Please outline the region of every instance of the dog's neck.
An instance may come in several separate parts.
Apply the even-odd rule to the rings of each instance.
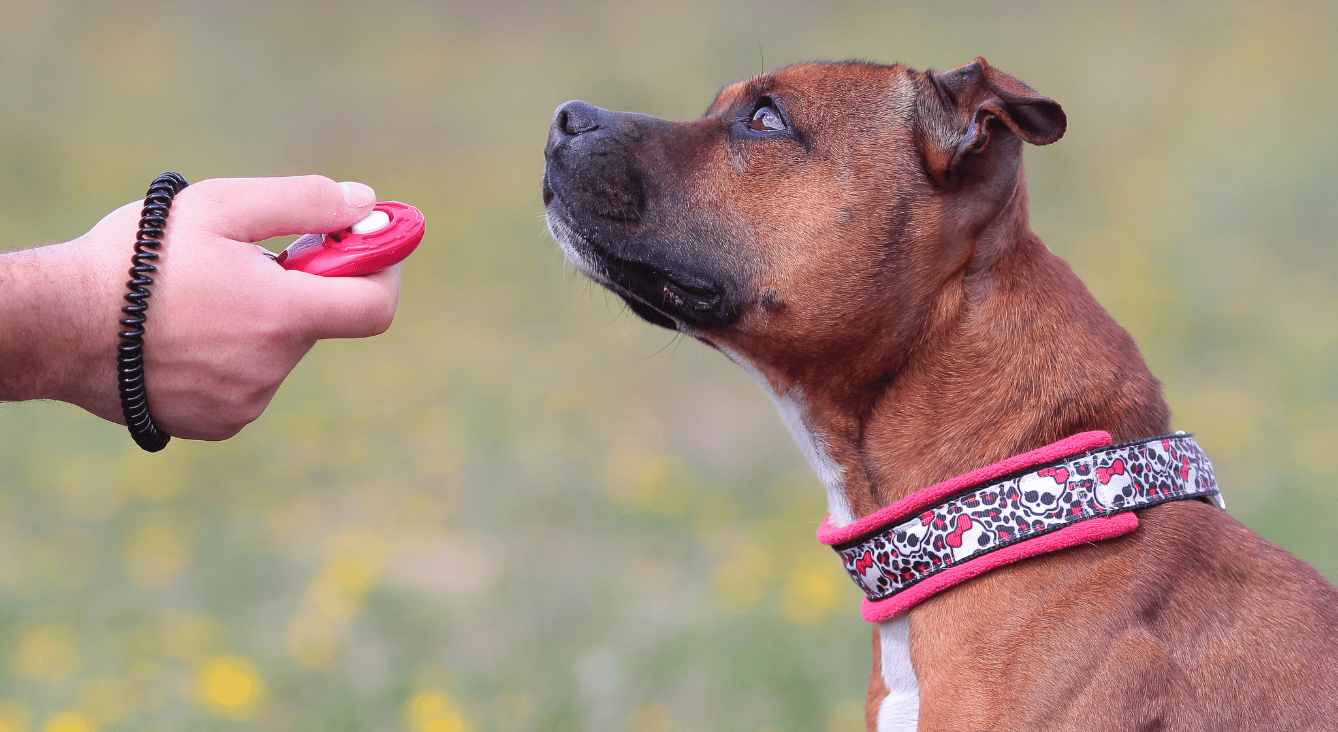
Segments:
[[[1027,224],[1025,185],[1019,173],[1016,187],[993,218],[963,248],[961,267],[934,295],[915,346],[908,351],[853,355],[844,362],[860,364],[855,380],[847,370],[805,367],[790,374],[727,352],[772,391],[791,430],[828,489],[833,518],[837,523],[867,515],[928,485],[1084,431],[1105,430],[1118,442],[1169,432],[1169,413],[1158,382],[1150,373],[1131,337],[1098,305],[1066,263],[1048,250]]]
[[[856,516],[871,512],[925,486],[1084,431],[1105,429],[1118,442],[1169,432],[1169,414],[1157,380],[1150,373],[1132,339],[1096,303],[1069,267],[1028,231],[997,263],[963,279],[961,286],[944,297],[955,301],[957,315],[938,324],[940,337],[928,339],[925,347],[913,355],[866,415],[855,423],[858,437],[849,446],[863,471],[850,470],[846,492]]]

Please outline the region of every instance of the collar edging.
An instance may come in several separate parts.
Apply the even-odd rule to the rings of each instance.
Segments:
[[[1173,500],[1200,498],[1222,503],[1209,462],[1191,435],[1180,433],[1112,446],[1109,433],[1097,431],[1082,433],[931,486],[845,527],[833,527],[828,516],[818,528],[818,540],[835,548],[849,574],[866,595],[861,613],[870,623],[892,618],[940,591],[999,566],[1042,553],[1127,534],[1139,525],[1134,510]]]

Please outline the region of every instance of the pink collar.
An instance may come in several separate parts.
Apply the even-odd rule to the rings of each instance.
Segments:
[[[1095,431],[1082,433],[931,486],[843,527],[832,526],[828,515],[818,527],[818,540],[834,547],[855,583],[865,592],[861,615],[870,623],[890,619],[936,593],[999,566],[1042,553],[1127,534],[1139,525],[1133,510],[1175,500],[1203,498],[1223,505],[1209,462],[1191,435],[1183,433],[1112,446],[1109,433]]]

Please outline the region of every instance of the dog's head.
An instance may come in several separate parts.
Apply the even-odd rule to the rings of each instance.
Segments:
[[[845,359],[853,349],[906,350],[914,343],[939,288],[987,255],[971,243],[1018,191],[1022,141],[1043,145],[1061,137],[1066,122],[1059,105],[980,59],[944,74],[856,62],[799,64],[724,88],[699,121],[679,122],[604,110],[577,100],[563,105],[555,113],[547,143],[543,196],[550,228],[575,266],[622,297],[637,315],[771,367]]]

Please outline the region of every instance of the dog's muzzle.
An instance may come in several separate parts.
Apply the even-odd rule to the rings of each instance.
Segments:
[[[561,105],[554,114],[545,150],[546,164],[542,190],[549,227],[568,258],[584,273],[622,297],[635,314],[654,324],[686,332],[727,325],[737,318],[738,308],[730,299],[730,278],[712,270],[710,259],[700,253],[699,237],[664,224],[679,220],[650,201],[648,177],[637,155],[649,131],[645,128],[669,123],[643,116],[607,111],[579,100]]]

